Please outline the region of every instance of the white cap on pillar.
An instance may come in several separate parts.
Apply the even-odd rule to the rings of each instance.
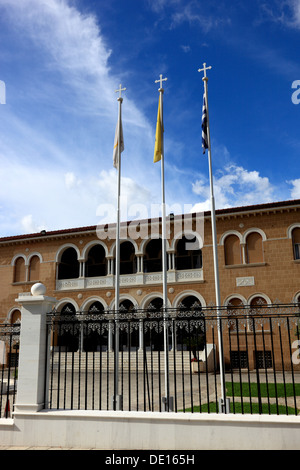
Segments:
[[[44,284],[40,283],[35,283],[31,288],[31,292],[32,296],[38,296],[45,295],[46,291],[46,288]]]

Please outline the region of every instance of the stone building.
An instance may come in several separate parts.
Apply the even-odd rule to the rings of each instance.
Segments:
[[[29,292],[32,285],[39,280],[47,287],[47,295],[57,298],[57,311],[62,313],[89,312],[115,309],[114,299],[115,265],[115,225],[94,226],[6,237],[0,239],[0,295],[1,301],[0,322],[15,323],[20,317],[20,309],[15,300],[21,292]],[[221,302],[224,307],[266,305],[277,303],[300,303],[300,199],[280,202],[217,210],[216,215]],[[193,214],[182,217],[170,215],[168,221],[167,259],[168,263],[168,307],[175,309],[182,305],[189,308],[196,303],[201,308],[215,304],[215,292],[210,211],[203,214]],[[160,231],[160,220],[148,220],[122,223],[120,255],[120,306],[126,310],[135,309],[159,308],[162,304],[162,267]]]

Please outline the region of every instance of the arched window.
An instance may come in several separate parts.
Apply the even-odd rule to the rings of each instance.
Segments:
[[[298,227],[293,229],[292,234],[293,252],[295,261],[300,259],[300,227],[299,229]]]
[[[98,314],[104,312],[104,307],[102,303],[98,301],[95,301],[89,306],[88,311],[89,314]]]
[[[243,305],[243,303],[241,299],[237,297],[233,297],[235,298],[231,298],[227,305],[228,310],[232,309],[233,310],[238,307],[242,307]]]
[[[144,258],[144,272],[161,272],[162,270],[162,240],[160,239],[152,239],[147,243]]]
[[[195,242],[195,237],[193,241],[184,237],[182,239],[178,240],[176,248],[175,261],[175,269],[177,270],[194,269],[198,269],[202,267],[202,252],[199,248],[194,250],[189,248],[189,244],[190,245]]]
[[[75,249],[71,247],[66,249],[63,253],[61,257],[61,260],[58,267],[58,279],[71,279],[78,278],[79,276],[79,263],[77,257],[77,253]]]
[[[40,260],[39,256],[36,256],[36,255],[31,258],[29,266],[29,281],[38,281],[40,278]]]
[[[247,263],[258,263],[263,262],[263,251],[262,238],[260,234],[256,232],[252,232],[247,236],[246,243],[246,251]]]
[[[235,265],[240,264],[242,263],[241,256],[241,251],[240,242],[239,238],[235,235],[230,235],[228,236],[227,236],[224,243],[225,257],[225,265]]]
[[[107,272],[106,260],[105,255],[105,251],[102,245],[95,245],[89,250],[88,254],[88,258],[85,265],[85,273],[86,277],[95,277],[106,276]]]
[[[26,280],[26,272],[25,261],[23,257],[19,257],[15,262],[14,271],[14,282],[25,282]]]
[[[257,309],[266,307],[267,306],[267,302],[266,299],[261,296],[257,296],[253,298],[250,303],[250,307],[254,308],[252,309]]]
[[[120,274],[133,274],[137,272],[137,266],[135,253],[135,249],[133,245],[130,241],[126,241],[120,244]]]
[[[10,320],[10,322],[12,325],[16,323],[21,321],[21,314],[20,310],[17,309],[15,310],[11,313]]]

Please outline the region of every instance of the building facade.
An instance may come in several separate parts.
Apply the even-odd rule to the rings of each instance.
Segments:
[[[115,309],[115,225],[95,226],[1,238],[0,243],[0,297],[1,301],[0,322],[13,323],[21,319],[20,307],[15,300],[21,292],[29,292],[34,283],[41,282],[47,287],[47,295],[57,298],[57,311],[63,313],[106,311]],[[223,307],[254,306],[259,305],[300,303],[300,200],[287,201],[251,206],[218,210],[216,216],[221,303]],[[176,309],[183,306],[189,308],[196,305],[201,309],[215,304],[215,290],[210,212],[181,217],[169,215],[168,220],[167,259],[168,263],[168,307]],[[163,299],[161,243],[161,220],[143,220],[122,224],[120,254],[120,307],[128,311],[135,309],[161,308]]]
[[[99,302],[105,310],[114,310],[115,252],[115,226],[96,226],[0,238],[0,286],[1,306],[0,319],[9,323],[14,322],[20,313],[15,300],[20,292],[28,292],[33,284],[39,281],[46,285],[47,294],[58,299],[57,310],[62,309],[67,305],[72,305],[76,311],[89,309],[94,302]],[[300,200],[220,210],[216,211],[221,305],[254,305],[259,301],[267,304],[300,302]],[[168,276],[168,306],[176,308],[189,297],[193,297],[203,307],[215,304],[215,292],[210,212],[183,217],[168,217],[169,237],[167,241]],[[160,221],[144,220],[133,224],[123,223],[121,229],[120,270],[120,302],[138,308],[145,309],[156,299],[162,299],[162,268],[160,230]]]

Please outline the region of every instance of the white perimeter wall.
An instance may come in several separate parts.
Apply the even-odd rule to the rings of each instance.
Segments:
[[[33,413],[17,413],[14,418],[6,419],[0,419],[0,446],[27,446],[100,449],[109,450],[210,450],[214,449],[225,450],[231,449],[248,450],[262,449],[267,450],[300,450],[300,418],[296,416],[218,415],[214,414],[166,413],[74,411],[48,411]]]

